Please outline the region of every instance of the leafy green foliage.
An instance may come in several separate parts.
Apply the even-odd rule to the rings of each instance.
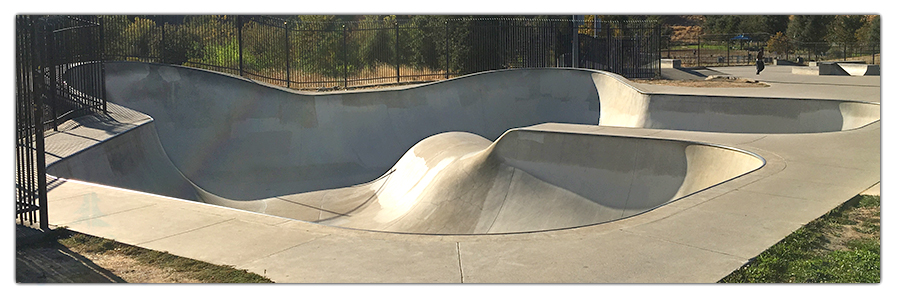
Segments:
[[[826,37],[827,41],[835,43],[851,43],[856,42],[856,33],[866,22],[865,16],[861,15],[839,15],[833,19],[829,25]]]
[[[453,76],[485,70],[518,67],[535,67],[554,66],[563,55],[571,52],[572,22],[567,20],[570,16],[513,16],[367,15],[361,16],[309,15],[273,17],[261,16],[198,15],[175,18],[110,16],[105,24],[107,54],[118,60],[150,61],[217,69],[233,72],[239,69],[257,75],[281,79],[289,75],[294,82],[333,83],[348,78],[392,76],[394,71],[405,70],[404,75],[428,74]],[[647,36],[633,26],[633,17],[606,15],[603,21],[623,20],[623,24],[606,33],[615,36]],[[595,28],[582,26],[582,35],[593,37]],[[557,18],[549,23],[546,18]]]

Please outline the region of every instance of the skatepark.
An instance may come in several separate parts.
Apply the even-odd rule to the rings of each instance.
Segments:
[[[296,92],[214,72],[176,66],[116,61],[105,67],[110,116],[87,116],[67,122],[47,138],[49,192],[51,224],[129,244],[257,272],[277,282],[498,283],[650,283],[715,282],[800,227],[880,182],[880,76],[827,76],[792,74],[790,67],[772,67],[756,78],[771,85],[765,88],[691,88],[638,84],[607,72],[582,69],[516,69],[485,72],[422,85],[327,93]],[[751,78],[752,67],[716,68],[723,74]]]

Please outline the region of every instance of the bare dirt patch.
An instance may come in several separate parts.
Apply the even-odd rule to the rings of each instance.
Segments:
[[[86,252],[73,247],[72,251],[80,254],[97,265],[107,270],[116,276],[129,283],[202,283],[202,281],[192,278],[187,274],[163,267],[146,265],[132,258],[114,250],[101,253]]]
[[[33,236],[27,227],[17,226],[17,232],[21,233],[23,242],[16,247],[16,282],[21,283],[96,283],[100,282],[113,283],[119,282],[136,283],[250,283],[273,282],[265,277],[226,265],[217,265],[120,243],[110,240],[69,231],[63,228],[54,229],[38,237]]]
[[[871,239],[879,239],[881,227],[881,206],[864,206],[852,208],[839,217],[837,222],[832,224],[830,230],[824,232],[827,242],[824,249],[828,251],[845,250],[850,249],[849,243],[862,240]]]
[[[745,88],[768,87],[769,85],[765,83],[750,79],[740,78],[732,78],[713,76],[709,76],[712,77],[705,80],[678,80],[660,79],[638,80],[631,80],[632,82],[644,84],[685,87],[710,88]]]

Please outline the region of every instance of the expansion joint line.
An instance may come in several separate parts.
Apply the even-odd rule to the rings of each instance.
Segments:
[[[235,218],[230,218],[225,220],[224,220],[205,225],[199,227],[193,228],[172,234],[158,238],[143,242],[134,244],[138,246],[153,242],[162,240],[189,233],[192,232],[203,229],[235,220]]]

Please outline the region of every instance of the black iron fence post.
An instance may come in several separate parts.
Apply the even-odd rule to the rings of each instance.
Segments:
[[[875,46],[876,48],[876,44],[873,42],[874,43],[870,43],[872,47],[872,64],[876,64],[876,56],[875,58],[876,51]]]
[[[846,61],[847,57],[847,43],[842,43],[843,46],[842,47],[843,60]]]
[[[450,75],[450,26],[449,22],[445,20],[445,62],[445,79],[449,79]]]
[[[730,45],[730,41],[726,41],[726,65],[729,66],[730,66],[730,51],[731,47]]]
[[[284,22],[285,32],[284,30],[285,36],[285,46],[286,80],[286,87],[290,89],[291,77],[291,67],[290,63],[291,57],[290,47],[289,26],[287,21]]]
[[[238,15],[236,20],[237,22],[236,28],[237,26],[238,45],[239,67],[239,75],[244,76],[243,54],[242,27],[243,26],[242,15]]]
[[[700,61],[701,63],[701,43],[702,45],[701,39],[702,41],[700,34],[698,34],[697,39],[697,65],[695,66],[699,67],[701,66]]]
[[[575,68],[578,67],[579,37],[578,39],[578,24],[576,15],[572,15],[571,26],[572,33],[571,46],[571,67]]]
[[[657,23],[655,28],[655,32],[653,35],[656,40],[656,43],[658,47],[657,50],[656,61],[655,66],[656,64],[656,77],[661,77],[661,49],[662,45],[660,41],[661,39],[662,41],[661,34],[661,24]]]
[[[47,200],[46,168],[44,134],[45,127],[43,118],[44,104],[52,102],[55,89],[55,78],[47,79],[45,73],[55,74],[55,65],[51,62],[52,56],[46,52],[52,51],[51,45],[53,36],[53,29],[48,21],[39,19],[34,24],[31,48],[32,53],[38,55],[34,64],[27,68],[30,72],[33,84],[29,90],[33,91],[31,101],[23,103],[30,105],[25,108],[32,113],[32,123],[28,123],[34,137],[34,173],[28,175],[27,181],[33,180],[37,181],[37,191],[30,191],[34,187],[30,185],[23,187],[28,195],[37,194],[37,204],[31,204],[37,206],[39,226],[42,230],[49,231]],[[54,119],[54,130],[56,128]],[[30,147],[31,143],[25,146]],[[24,159],[30,160],[30,157]]]
[[[343,64],[344,86],[345,90],[348,86],[348,65],[347,60],[348,62],[347,49],[347,29],[345,24],[342,24],[342,50]]]
[[[605,70],[608,71],[612,71],[611,66],[612,68],[612,62],[611,54],[613,50],[613,47],[611,33],[612,23],[608,22],[606,28],[606,46],[607,44],[606,53],[606,66]]]
[[[56,89],[58,80],[56,58],[56,49],[53,30],[49,22],[43,26],[45,26],[45,32],[43,37],[44,41],[41,46],[42,52],[46,57],[44,62],[42,68],[47,70],[49,74],[49,79],[43,88],[46,92],[47,101],[42,103],[50,107],[51,115],[52,127],[54,131],[58,131],[57,118],[58,118],[57,109],[57,94]],[[44,75],[43,74],[39,76],[43,79]],[[40,127],[43,129],[43,123]]]
[[[396,75],[396,83],[400,83],[401,79],[400,68],[400,36],[399,23],[395,21],[394,23],[395,33],[395,53]]]
[[[166,26],[167,22],[163,22],[162,26],[161,27],[161,42],[160,42],[158,51],[161,63],[169,63],[166,58],[167,53],[166,50],[167,48],[165,43],[166,41]]]
[[[35,137],[35,148],[40,150],[35,151],[36,162],[38,191],[39,221],[40,229],[47,231],[49,229],[48,216],[49,218],[48,210],[47,193],[46,170],[44,135],[43,133],[44,129],[42,117],[42,105],[39,97],[36,101],[34,113],[35,115],[34,125]]]
[[[102,15],[98,17],[99,30],[99,52],[98,57],[100,68],[100,79],[101,83],[105,83],[105,64],[106,58],[104,32],[105,32],[104,23],[104,18]],[[104,113],[108,113],[107,104],[106,100],[107,94],[105,84],[100,84],[100,99],[102,103],[102,110]]]

